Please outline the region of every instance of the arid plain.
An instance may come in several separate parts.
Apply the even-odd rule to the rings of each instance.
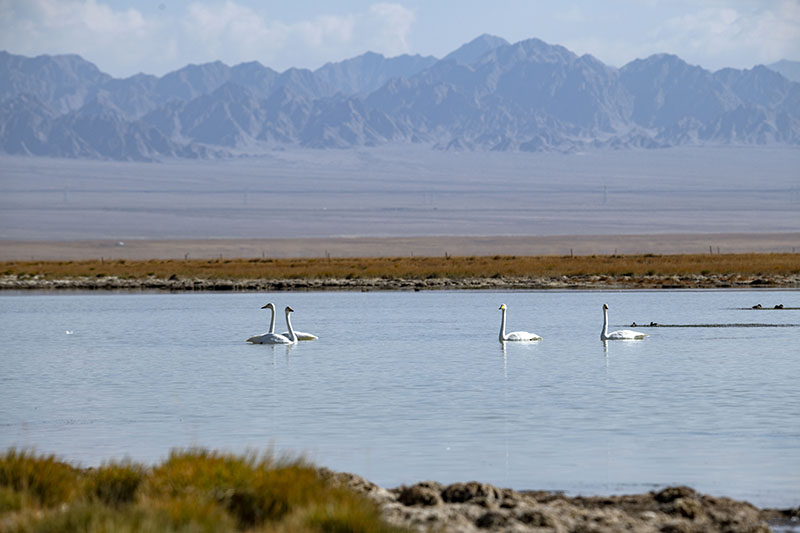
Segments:
[[[226,257],[395,256],[422,255],[678,253],[789,252],[800,247],[800,186],[796,169],[800,168],[800,150],[753,147],[684,148],[556,154],[444,152],[412,147],[349,151],[327,150],[274,151],[257,158],[152,163],[81,161],[18,157],[0,158],[0,260],[56,259]]]

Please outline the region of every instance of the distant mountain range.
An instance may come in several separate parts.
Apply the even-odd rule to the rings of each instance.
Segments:
[[[800,82],[800,61],[782,60],[766,66],[774,71],[778,72],[791,81]]]
[[[797,81],[799,63],[786,61],[745,70],[727,69],[711,72],[665,53],[633,61],[617,70],[588,55],[578,56],[565,48],[534,39],[513,43],[485,34],[440,59],[407,55],[389,58],[371,52],[312,71],[293,68],[279,73],[254,61],[231,67],[220,62],[188,66],[160,77],[143,74],[115,80],[77,55],[27,57],[0,52],[0,151],[11,154],[125,160],[152,160],[168,157],[207,158],[253,154],[280,147],[345,148],[410,142],[445,150],[554,151],[567,152],[589,149],[653,148],[692,144],[800,145],[800,85]]]

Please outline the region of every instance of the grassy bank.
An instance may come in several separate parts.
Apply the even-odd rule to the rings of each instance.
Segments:
[[[221,279],[361,279],[374,278],[397,279],[532,277],[579,276],[666,276],[707,275],[744,276],[796,275],[800,273],[800,254],[776,254],[621,255],[571,256],[507,256],[366,258],[163,260],[132,261],[128,260],[56,261],[0,262],[0,273],[21,277],[38,277],[42,279],[99,278],[112,276],[124,279],[168,278]]]
[[[0,532],[72,532],[91,533],[122,532],[198,532],[237,531],[281,533],[296,532],[344,533],[418,531],[457,533],[464,531],[586,531],[612,533],[623,531],[672,532],[767,533],[770,524],[787,531],[796,526],[800,509],[759,509],[746,502],[701,494],[686,486],[674,486],[639,494],[612,496],[569,496],[558,492],[513,490],[475,481],[444,485],[432,480],[386,490],[356,475],[315,468],[299,460],[276,460],[270,456],[236,455],[200,450],[174,452],[163,463],[148,467],[130,462],[109,462],[98,468],[82,469],[52,457],[10,450],[0,456]]]
[[[0,456],[0,532],[63,532],[154,531],[197,532],[209,531],[326,532],[383,532],[400,531],[381,520],[376,506],[360,495],[341,487],[332,485],[321,478],[316,469],[300,460],[277,460],[269,456],[238,456],[198,450],[174,452],[161,464],[148,468],[131,462],[111,463],[92,469],[81,469],[50,456],[41,456],[13,449]]]

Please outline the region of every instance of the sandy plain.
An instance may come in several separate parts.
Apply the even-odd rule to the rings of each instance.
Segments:
[[[604,235],[526,236],[430,236],[408,237],[346,237],[279,239],[139,239],[119,241],[97,239],[73,241],[0,241],[0,261],[117,259],[134,260],[159,259],[268,258],[357,257],[466,256],[507,255],[533,256],[548,255],[675,254],[734,253],[785,253],[800,252],[800,232],[755,234],[741,233],[718,234]]]

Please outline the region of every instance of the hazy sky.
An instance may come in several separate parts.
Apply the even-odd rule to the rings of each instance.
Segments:
[[[141,72],[160,75],[188,64],[220,60],[230,65],[255,60],[280,71],[292,66],[316,68],[327,62],[350,58],[369,50],[392,56],[408,52],[441,57],[484,32],[515,42],[532,37],[562,45],[579,54],[590,53],[609,65],[620,66],[631,60],[662,52],[674,53],[689,62],[713,70],[727,66],[743,68],[784,59],[800,60],[800,0],[493,0],[405,0],[382,2],[363,0],[313,1],[197,0],[0,0],[0,49],[25,55],[76,53],[95,63],[100,69],[119,78]]]

